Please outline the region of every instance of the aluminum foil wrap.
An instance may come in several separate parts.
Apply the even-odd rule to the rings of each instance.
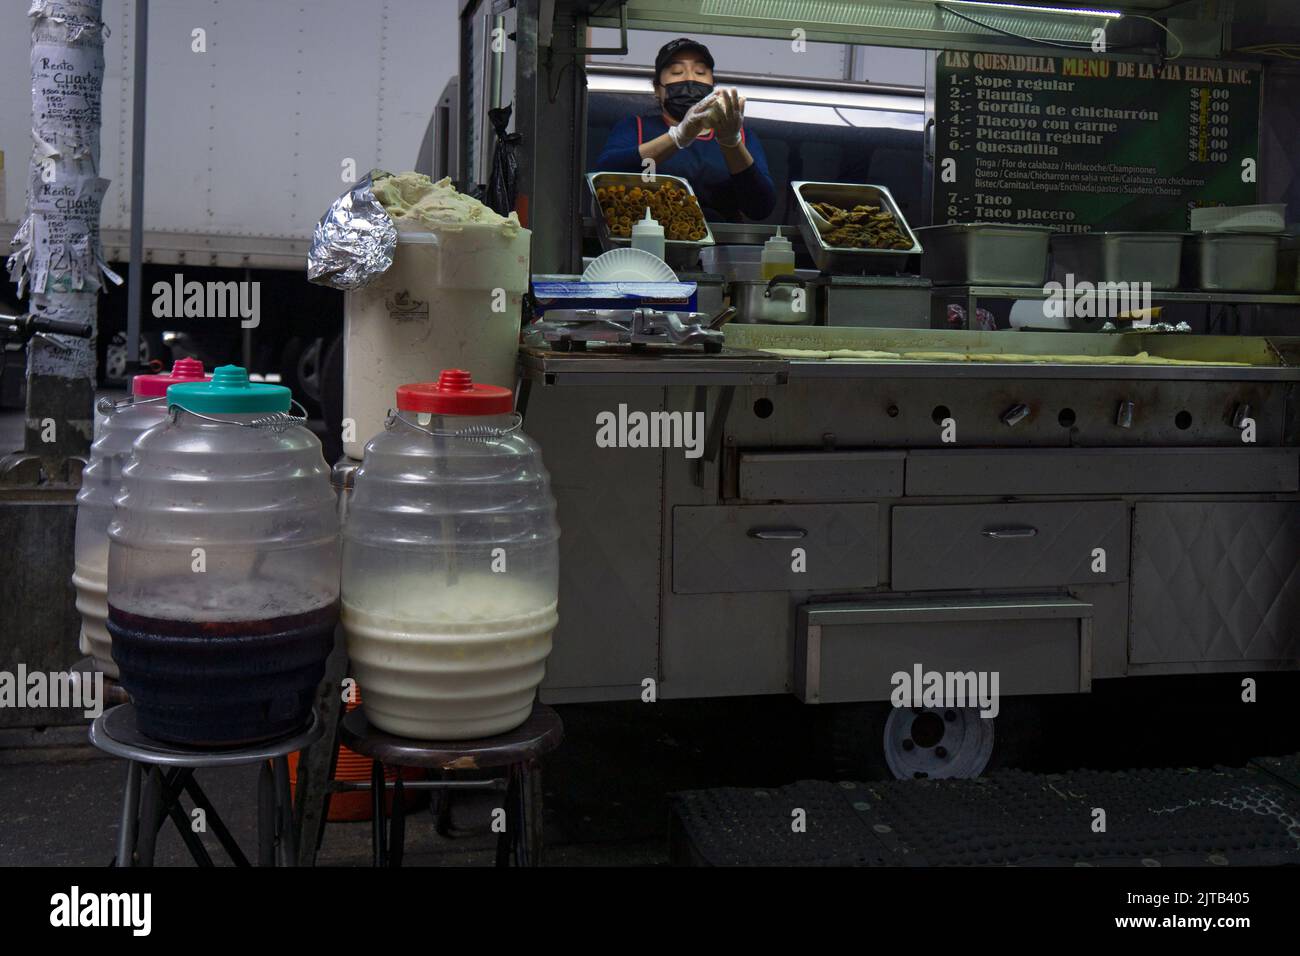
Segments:
[[[307,279],[315,283],[343,290],[360,288],[391,267],[397,240],[397,228],[372,191],[373,180],[390,174],[380,170],[373,170],[334,201],[315,227],[308,255]]]

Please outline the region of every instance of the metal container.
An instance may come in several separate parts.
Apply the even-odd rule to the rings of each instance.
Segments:
[[[1076,282],[1150,283],[1151,289],[1165,291],[1177,289],[1180,281],[1181,257],[1185,234],[1172,232],[1112,232],[1091,233],[1056,233],[1051,238],[1052,277],[1063,284],[1071,274]]]
[[[631,239],[612,235],[604,219],[596,194],[599,186],[619,185],[651,191],[661,188],[666,182],[674,183],[690,195],[695,195],[689,181],[683,178],[659,173],[650,181],[643,180],[640,173],[594,172],[586,175],[598,237],[603,250],[630,247]],[[698,271],[701,250],[714,245],[715,241],[708,222],[704,220],[706,234],[704,239],[696,241],[666,239],[664,261],[676,271]]]
[[[1300,291],[1300,238],[1295,235],[1284,235],[1279,238],[1278,263],[1278,272],[1275,284],[1275,291],[1282,293],[1294,293]]]
[[[933,284],[928,279],[911,276],[821,276],[810,284],[810,293],[814,293],[818,325],[849,327],[905,328],[929,328]]]
[[[761,246],[751,245],[726,244],[712,246],[701,251],[701,262],[705,271],[722,274],[730,280],[757,280],[761,278]]]
[[[770,280],[738,280],[730,284],[731,305],[737,309],[737,316],[731,321],[740,323],[798,325],[814,323],[816,313],[804,280],[794,275],[779,275]]]
[[[1275,235],[1236,233],[1204,232],[1193,235],[1186,244],[1184,257],[1189,283],[1199,290],[1229,292],[1272,291],[1277,281],[1279,237]]]
[[[906,268],[909,256],[922,254],[923,250],[888,189],[884,186],[798,181],[790,183],[800,212],[799,229],[813,260],[822,272],[837,274],[880,274],[901,272]],[[842,208],[850,209],[859,204],[879,205],[894,216],[903,235],[912,241],[911,248],[903,250],[839,247],[827,246],[814,220],[810,204],[815,202],[830,202]]]
[[[1046,227],[1010,225],[994,223],[971,223],[920,227],[914,231],[924,242],[925,251],[921,263],[921,273],[937,285],[1042,287],[1047,273],[1048,251],[1052,230]]]
[[[706,272],[720,274],[729,282],[740,280],[758,280],[762,278],[761,245],[722,244],[701,250],[701,262]],[[792,273],[804,279],[815,279],[821,274],[817,269],[795,268]],[[799,238],[792,233],[788,233],[787,237],[794,241]],[[717,239],[719,223],[712,226]],[[710,311],[702,307],[699,311]]]
[[[727,279],[722,275],[710,272],[691,274],[683,273],[678,276],[681,281],[696,282],[696,303],[695,312],[715,314],[722,308],[728,285]]]

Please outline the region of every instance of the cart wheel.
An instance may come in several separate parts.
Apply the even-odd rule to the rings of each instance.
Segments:
[[[572,340],[572,347],[573,351],[587,351],[587,340]]]
[[[993,751],[994,739],[993,720],[980,717],[978,708],[894,708],[886,720],[883,733],[883,746],[886,763],[896,778],[969,778],[978,776],[987,767]]]
[[[830,745],[834,772],[842,779],[868,780],[873,779],[969,778],[979,776],[988,766],[993,755],[994,739],[993,719],[980,717],[978,708],[894,708],[888,704],[838,705],[831,714]]]
[[[722,343],[710,342],[705,342],[703,345],[704,352],[716,354],[721,352],[723,348]]]
[[[553,350],[557,352],[570,352],[573,343],[568,339],[558,339],[551,344]]]

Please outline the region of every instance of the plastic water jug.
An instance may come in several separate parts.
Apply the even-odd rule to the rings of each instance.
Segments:
[[[291,733],[307,724],[337,623],[339,574],[337,505],[318,439],[290,413],[290,392],[283,386],[249,382],[245,369],[224,365],[208,383],[175,384],[167,390],[169,417],[137,438],[109,530],[108,627],[121,682],[136,704],[139,730],[160,740],[203,746],[239,745]]]
[[[367,443],[349,501],[343,536],[342,622],[368,721],[389,733],[426,740],[469,739],[506,732],[526,721],[542,677],[557,619],[559,530],[549,480],[538,446],[522,432],[510,389],[472,382],[468,372],[448,369],[433,383],[403,385],[396,392],[396,411],[387,419],[386,430]]]
[[[76,590],[76,606],[83,619],[78,643],[82,653],[92,655],[106,675],[116,678],[119,670],[112,659],[106,621],[108,526],[113,516],[114,500],[120,488],[123,469],[130,459],[133,442],[143,431],[164,420],[167,414],[165,391],[173,383],[205,380],[203,362],[189,358],[177,360],[169,374],[137,375],[132,382],[132,398],[120,404],[104,398],[96,406],[95,434],[88,462],[83,471],[76,523],[73,585]]]

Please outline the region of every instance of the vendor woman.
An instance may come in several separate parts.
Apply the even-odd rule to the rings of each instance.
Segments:
[[[715,90],[713,84],[714,59],[705,45],[691,39],[680,38],[663,45],[655,61],[654,92],[660,109],[657,113],[625,117],[614,126],[596,165],[596,171],[641,172],[647,169],[646,159],[654,161],[653,171],[687,179],[694,190],[708,221],[762,220],[775,206],[775,191],[763,150],[754,132],[743,129],[744,98],[734,89]]]

